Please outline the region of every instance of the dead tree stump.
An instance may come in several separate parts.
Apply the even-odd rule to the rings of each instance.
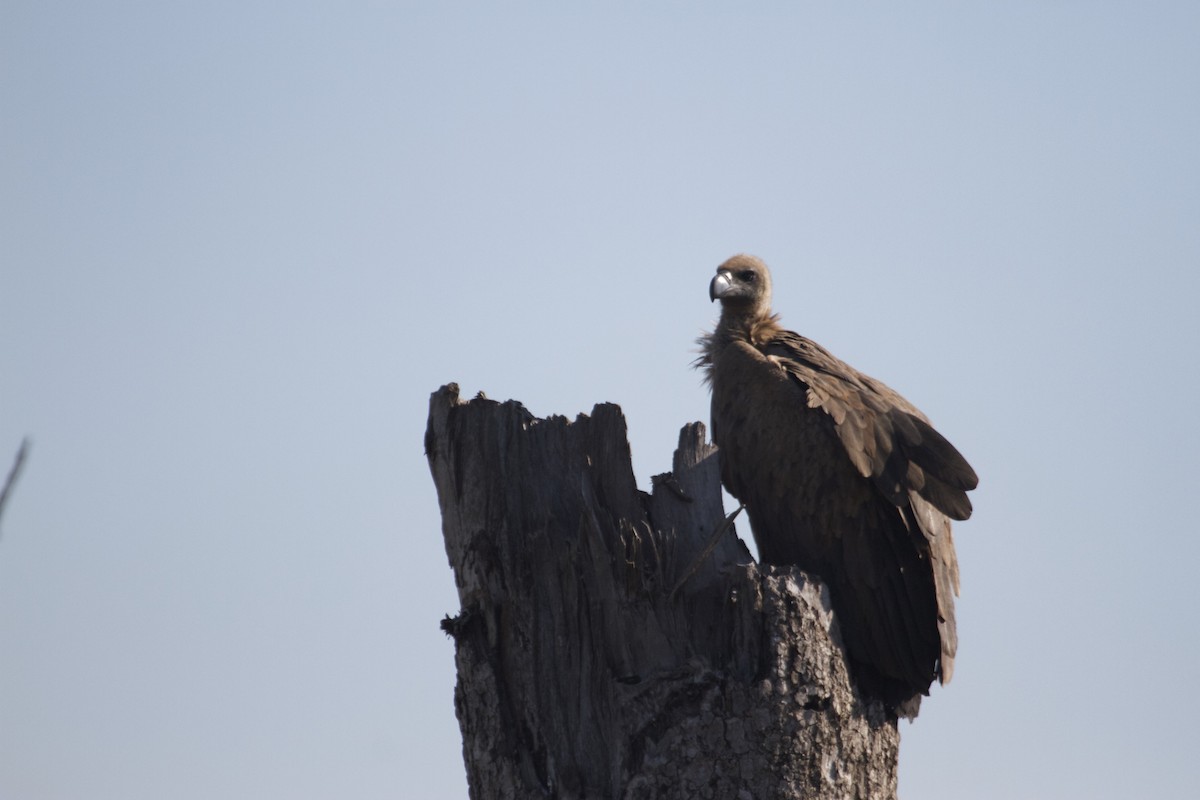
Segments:
[[[723,519],[717,460],[700,422],[683,427],[671,474],[656,477],[651,496],[637,490],[623,416],[617,405],[597,404],[589,417],[536,419],[518,402],[461,401],[453,383],[432,394],[425,445],[441,506],[445,544],[458,588],[462,610],[442,625],[455,640],[458,682],[455,694],[471,798],[681,798],[894,798],[899,737],[896,723],[878,703],[864,704],[849,682],[844,656],[824,586],[794,568],[757,567],[731,527],[700,567],[672,593]]]

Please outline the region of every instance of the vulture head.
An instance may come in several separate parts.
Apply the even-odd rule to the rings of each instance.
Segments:
[[[729,259],[719,266],[709,288],[710,300],[720,300],[725,314],[731,313],[738,316],[765,317],[770,315],[771,301],[771,277],[766,264],[755,256],[740,254]]]

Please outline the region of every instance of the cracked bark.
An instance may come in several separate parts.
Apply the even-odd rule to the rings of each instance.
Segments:
[[[895,798],[899,736],[896,723],[877,703],[864,704],[851,685],[826,588],[797,569],[755,565],[732,527],[672,598],[670,594],[723,520],[717,460],[700,422],[683,427],[671,474],[655,477],[652,495],[640,492],[634,482],[623,414],[615,404],[597,404],[589,417],[536,419],[517,402],[461,401],[453,383],[432,394],[425,446],[439,497],[445,542],[462,609],[442,625],[455,640],[458,681],[455,696],[471,798],[489,798]]]

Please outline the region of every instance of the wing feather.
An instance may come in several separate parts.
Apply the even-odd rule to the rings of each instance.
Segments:
[[[822,409],[832,417],[839,440],[860,474],[873,479],[881,492],[898,507],[906,503],[909,493],[915,491],[952,519],[967,520],[972,510],[966,492],[976,487],[978,480],[973,469],[953,445],[927,422],[923,414],[892,389],[845,364],[816,343],[790,331],[780,331],[762,348],[786,373],[806,389],[809,407]]]

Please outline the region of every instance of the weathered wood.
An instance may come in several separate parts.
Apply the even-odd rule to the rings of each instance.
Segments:
[[[602,404],[571,422],[560,416],[537,420],[517,402],[461,401],[453,384],[432,394],[425,446],[440,501],[446,547],[459,592],[462,610],[442,624],[455,639],[458,680],[455,698],[472,798],[894,798],[899,735],[895,721],[877,704],[864,705],[850,684],[826,589],[796,569],[755,566],[732,528],[673,598],[670,592],[724,519],[715,453],[698,422],[683,429],[671,474],[656,477],[652,496],[637,491],[623,417],[618,406]]]

